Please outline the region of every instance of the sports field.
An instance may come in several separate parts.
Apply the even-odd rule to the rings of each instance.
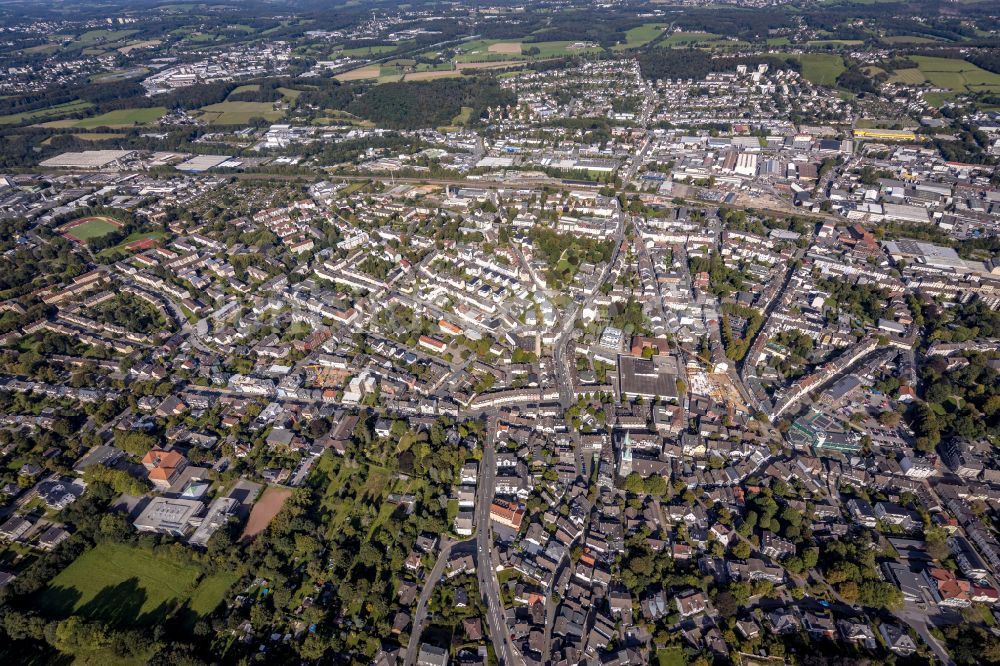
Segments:
[[[199,571],[196,566],[162,558],[142,549],[114,543],[103,543],[84,553],[52,580],[48,587],[38,594],[35,606],[49,617],[60,618],[72,614],[109,623],[115,626],[142,626],[161,622],[187,601],[191,601],[190,608],[200,615],[209,613],[219,604],[236,578],[229,573],[208,577],[199,582]]]
[[[79,243],[85,243],[91,239],[102,237],[120,228],[122,224],[112,218],[103,216],[95,216],[74,220],[61,226],[58,231],[66,238]]]

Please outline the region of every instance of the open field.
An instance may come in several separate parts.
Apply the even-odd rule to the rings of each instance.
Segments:
[[[41,109],[0,116],[0,125],[13,124],[61,116],[85,110],[91,107],[92,103],[82,100],[77,100],[63,104]]]
[[[522,50],[522,46],[520,42],[497,42],[499,43],[492,44],[488,47],[488,51],[492,53],[509,54],[521,54]]]
[[[195,566],[157,557],[149,551],[120,544],[104,543],[84,553],[52,580],[48,587],[38,594],[36,605],[43,613],[58,619],[75,613],[86,619],[100,620],[116,626],[142,626],[161,622],[187,600],[197,599],[196,613],[204,613],[218,605],[234,579],[228,575],[208,577],[198,585],[199,572]]]
[[[601,52],[602,48],[598,46],[585,47],[581,48],[576,47],[577,42],[567,41],[552,41],[548,42],[526,43],[522,45],[525,51],[536,48],[540,51],[531,57],[540,58],[552,58],[578,54],[594,53]]]
[[[83,132],[70,135],[77,139],[85,141],[98,141],[123,138],[127,135],[119,132],[107,132],[103,133],[97,132]],[[53,137],[50,137],[43,142],[43,145],[50,143]]]
[[[928,37],[905,35],[900,35],[882,38],[882,42],[893,44],[928,44],[939,43],[940,40]]]
[[[462,76],[461,71],[447,70],[442,71],[434,71],[412,72],[405,74],[402,80],[407,81],[424,81],[445,78],[452,78]]]
[[[703,32],[674,32],[663,40],[657,44],[668,47],[681,46],[721,40],[721,36],[713,33]]]
[[[398,46],[390,45],[381,45],[383,46],[362,47],[358,48],[344,49],[342,52],[343,55],[351,57],[369,57],[381,55],[388,53],[396,49]]]
[[[964,60],[959,59],[922,56],[911,56],[911,59],[918,63],[919,70],[931,85],[959,92],[974,91],[1000,91],[1000,74],[992,73]]]
[[[161,232],[134,232],[117,245],[102,251],[97,255],[100,257],[106,257],[111,256],[117,252],[132,251],[139,251],[147,249],[155,245],[158,240],[165,235]]]
[[[109,71],[94,75],[90,80],[94,83],[101,83],[127,79],[145,75],[149,72],[149,69],[142,67],[132,67],[132,68]]]
[[[226,101],[201,107],[198,112],[201,118],[212,124],[225,125],[248,124],[252,118],[263,118],[269,121],[275,121],[281,119],[285,113],[281,111],[275,111],[273,103],[265,102]]]
[[[856,46],[865,43],[861,40],[843,39],[823,39],[819,40],[811,40],[805,43],[810,46]]]
[[[846,69],[841,55],[831,54],[808,53],[797,56],[802,65],[802,76],[811,82],[818,85],[832,86],[836,85],[836,78]]]
[[[456,63],[456,67],[460,70],[473,69],[501,69],[507,67],[524,66],[524,61],[514,60],[502,60],[493,62],[462,62]]]
[[[42,124],[43,127],[56,128],[72,128],[93,129],[99,127],[108,127],[114,129],[148,125],[153,123],[166,113],[166,107],[145,107],[147,108],[125,109],[112,111],[96,116],[80,119],[70,119],[47,122]]]
[[[665,27],[663,24],[655,23],[648,23],[626,31],[626,42],[618,44],[613,47],[614,50],[621,50],[629,48],[635,48],[646,44],[659,37]]]
[[[261,495],[252,508],[247,524],[240,540],[248,540],[265,530],[273,519],[280,511],[285,503],[292,493],[291,489],[276,487],[268,487]]]
[[[375,127],[373,122],[359,118],[345,111],[327,109],[323,111],[323,115],[315,119],[315,124],[320,125],[343,124],[349,124],[364,127]]]
[[[91,239],[102,237],[121,228],[122,224],[109,217],[101,216],[83,218],[69,222],[61,226],[57,231],[70,240],[80,243],[85,243]]]
[[[941,106],[945,101],[952,99],[956,96],[956,93],[925,93],[924,98],[925,102],[931,106],[936,108]]]
[[[74,44],[83,45],[89,45],[101,44],[120,40],[130,36],[139,31],[134,29],[122,30],[109,30],[98,29],[85,32],[75,39]]]
[[[337,80],[344,81],[353,81],[366,79],[377,78],[380,74],[380,67],[377,65],[371,65],[362,67],[339,74],[335,77]]]
[[[158,39],[150,39],[152,40],[139,41],[130,43],[117,49],[121,54],[127,54],[136,49],[155,47],[163,43]]]
[[[905,69],[897,70],[890,76],[889,81],[894,83],[898,83],[908,85],[919,85],[927,82],[925,77],[919,68]]]
[[[260,84],[247,84],[245,85],[240,85],[233,89],[227,97],[227,99],[235,95],[247,92],[256,92],[260,90]]]

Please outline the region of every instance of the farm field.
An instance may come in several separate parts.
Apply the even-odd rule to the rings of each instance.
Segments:
[[[351,57],[368,57],[382,55],[396,50],[397,46],[391,45],[381,45],[383,46],[362,47],[358,48],[344,49],[342,52],[343,55]]]
[[[929,44],[938,43],[940,40],[928,37],[909,35],[898,35],[894,36],[886,37],[882,39],[883,42],[893,44]]]
[[[706,32],[675,32],[657,44],[667,47],[683,46],[708,42],[712,42],[720,40],[721,36],[717,34]]]
[[[987,91],[1000,91],[1000,74],[992,73],[964,60],[926,56],[912,56],[913,60],[918,63],[920,71],[931,85],[960,92]]]
[[[202,107],[198,112],[201,118],[212,124],[222,125],[246,124],[253,118],[263,118],[269,121],[275,121],[281,119],[285,114],[281,111],[274,111],[274,105],[270,102],[227,101]]]
[[[926,78],[919,68],[904,69],[897,70],[890,76],[889,81],[895,83],[899,83],[907,85],[919,85],[926,82]]]
[[[72,221],[60,227],[59,232],[66,237],[77,242],[84,243],[94,238],[99,238],[119,229],[122,225],[109,217],[97,216]]]
[[[229,574],[209,577],[198,583],[199,570],[194,566],[165,559],[141,549],[121,544],[103,543],[84,553],[52,580],[48,587],[38,594],[37,608],[54,619],[74,614],[89,619],[99,620],[117,626],[142,626],[160,622],[171,614],[186,601],[197,599],[197,608],[192,604],[191,609],[200,614],[208,612],[220,603],[226,591],[235,579]]]
[[[805,43],[810,46],[825,46],[829,45],[834,46],[856,46],[865,43],[861,40],[854,40],[846,39],[848,40],[832,39],[825,39],[821,40],[811,40]]]
[[[818,85],[832,86],[836,85],[836,78],[846,69],[841,55],[808,53],[797,56],[802,65],[802,76],[811,82]]]
[[[353,81],[376,78],[380,76],[380,67],[377,65],[369,65],[345,72],[334,77],[340,81]]]
[[[492,53],[496,53],[512,55],[520,55],[522,52],[522,46],[521,42],[499,42],[490,45],[487,50]]]
[[[461,71],[447,70],[442,71],[433,71],[411,72],[404,75],[402,80],[407,81],[424,81],[445,78],[452,78],[462,76]]]
[[[39,120],[66,115],[85,110],[91,107],[92,103],[82,100],[77,100],[67,103],[46,108],[0,116],[0,125],[14,124],[28,121]]]
[[[524,67],[524,61],[516,60],[500,60],[502,61],[474,63],[469,62],[465,63],[456,63],[456,65],[459,70],[474,69],[500,69],[508,67]]]
[[[142,108],[115,110],[103,114],[82,119],[68,119],[48,122],[41,124],[42,127],[57,128],[72,128],[93,129],[99,127],[108,127],[114,129],[148,125],[156,121],[168,111],[165,107],[147,107]]]

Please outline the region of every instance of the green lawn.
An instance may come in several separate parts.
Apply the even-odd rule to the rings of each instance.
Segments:
[[[811,82],[817,85],[832,86],[836,85],[836,78],[846,69],[842,56],[834,54],[808,53],[797,56],[802,65],[802,76]]]
[[[189,607],[193,612],[200,616],[211,614],[224,598],[229,590],[237,581],[239,577],[231,572],[221,572],[211,576],[207,576],[200,583],[191,597]]]
[[[139,548],[113,543],[103,543],[84,553],[52,580],[48,587],[37,595],[35,607],[49,617],[62,618],[72,614],[109,623],[116,626],[139,626],[159,623],[172,614],[187,601],[191,601],[191,610],[200,614],[207,613],[221,602],[226,591],[235,579],[228,573],[209,577],[198,585],[199,570],[196,566],[160,558]]]
[[[675,647],[671,648],[657,649],[656,655],[658,666],[686,666],[688,660],[682,648]]]

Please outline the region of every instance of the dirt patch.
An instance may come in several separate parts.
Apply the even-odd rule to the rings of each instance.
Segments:
[[[254,505],[245,528],[241,537],[241,541],[248,541],[258,534],[264,531],[279,512],[292,493],[292,489],[273,487],[268,487]]]
[[[337,75],[335,78],[341,81],[352,81],[372,78],[376,78],[379,76],[381,71],[379,66],[367,66],[356,69]]]
[[[499,42],[501,43],[496,43],[489,46],[488,51],[492,53],[511,54],[520,55],[522,51],[521,48],[521,43],[517,42]]]

